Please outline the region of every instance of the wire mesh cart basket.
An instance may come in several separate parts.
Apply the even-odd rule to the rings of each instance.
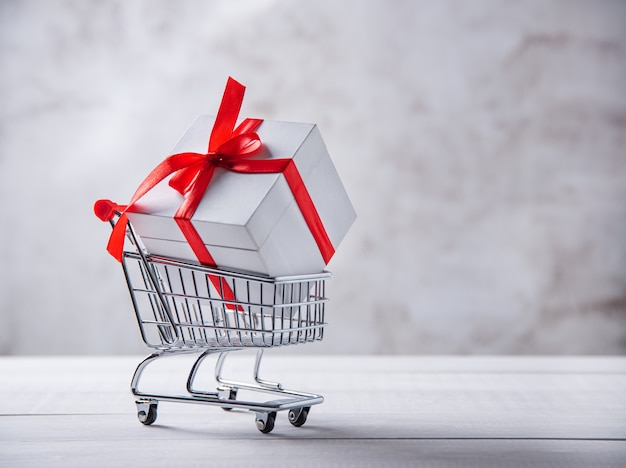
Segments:
[[[274,278],[232,272],[150,255],[145,252],[129,223],[126,235],[133,247],[124,251],[122,264],[143,342],[155,351],[137,366],[131,382],[131,390],[136,398],[138,420],[148,426],[156,421],[158,402],[182,402],[217,406],[226,410],[239,409],[255,412],[256,427],[265,434],[273,430],[277,412],[288,411],[288,421],[297,428],[305,423],[311,406],[322,403],[324,398],[320,395],[285,389],[281,384],[260,379],[259,374],[263,351],[267,348],[320,341],[323,337],[326,281],[330,278],[330,273]],[[187,376],[186,393],[178,394],[144,392],[138,388],[146,366],[164,357],[182,353],[199,353]],[[257,349],[252,381],[246,382],[226,379],[222,375],[224,361],[230,352],[249,348]],[[214,375],[218,387],[213,391],[196,389],[196,379],[202,364],[208,356],[217,354]],[[272,395],[272,400],[259,402],[238,399],[238,390]]]

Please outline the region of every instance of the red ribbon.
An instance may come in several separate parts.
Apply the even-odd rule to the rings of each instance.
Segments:
[[[97,216],[104,221],[111,219],[116,211],[121,213],[110,237],[107,249],[115,258],[121,261],[128,218],[126,212],[133,209],[136,202],[150,190],[167,177],[172,175],[169,185],[184,195],[185,199],[175,214],[174,218],[201,264],[216,266],[214,261],[192,223],[191,219],[207,188],[217,167],[236,172],[253,174],[268,173],[282,173],[292,192],[308,227],[314,238],[325,263],[329,262],[334,253],[334,248],[296,166],[292,159],[249,159],[263,146],[255,131],[263,121],[258,119],[245,119],[236,129],[235,127],[246,87],[229,77],[210,137],[207,154],[188,152],[175,154],[168,157],[151,172],[135,191],[128,205],[118,205],[108,200],[98,200],[94,206],[94,210]]]

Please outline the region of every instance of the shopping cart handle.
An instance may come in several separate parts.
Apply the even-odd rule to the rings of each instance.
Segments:
[[[104,222],[109,221],[116,215],[119,215],[124,208],[112,201],[107,199],[100,199],[95,202],[94,207],[94,212],[97,217]]]

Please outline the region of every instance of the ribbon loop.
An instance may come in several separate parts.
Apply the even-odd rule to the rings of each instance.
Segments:
[[[256,133],[247,133],[236,135],[219,146],[215,153],[224,159],[228,159],[238,157],[247,157],[251,156],[261,148],[261,141]]]
[[[197,167],[204,163],[197,163],[197,164],[189,166],[178,171],[170,178],[168,185],[177,191],[182,195],[188,192],[194,185],[198,175],[200,169]]]

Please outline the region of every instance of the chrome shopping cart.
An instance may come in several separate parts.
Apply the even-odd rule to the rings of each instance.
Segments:
[[[225,271],[147,254],[129,222],[126,234],[133,248],[124,251],[122,264],[143,341],[155,351],[138,365],[131,381],[131,391],[136,396],[137,414],[140,422],[148,426],[156,421],[158,402],[183,402],[218,406],[226,410],[239,409],[255,412],[256,427],[265,434],[273,430],[277,412],[285,410],[292,425],[299,427],[305,423],[311,406],[322,403],[324,398],[320,395],[284,389],[281,384],[260,379],[259,372],[264,349],[274,347],[312,342],[322,340],[324,328],[325,286],[330,273],[278,278],[271,278]],[[178,394],[144,392],[138,388],[146,366],[164,357],[182,353],[198,353],[186,379],[186,393]],[[226,379],[222,375],[225,360],[230,352],[248,348],[257,348],[253,371],[253,381],[245,382]],[[196,389],[196,379],[202,364],[209,355],[217,354],[214,374],[217,385],[215,390]],[[260,402],[237,399],[238,390],[242,390],[273,395],[273,400]]]

